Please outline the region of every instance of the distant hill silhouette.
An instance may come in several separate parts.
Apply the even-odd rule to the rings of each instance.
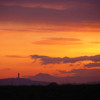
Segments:
[[[56,77],[49,74],[41,73],[38,74],[34,76],[27,76],[26,78],[36,81],[40,81],[51,82],[55,82],[59,84],[95,84],[100,83],[100,81],[96,81],[96,79],[94,82],[90,80],[92,80],[92,77],[83,77],[85,76],[81,77],[80,76],[66,77]]]
[[[40,73],[30,78],[33,80],[37,80],[38,82],[38,80],[43,81],[49,81],[49,82],[57,80],[57,78],[51,75],[47,74]]]
[[[30,76],[26,77],[26,78],[36,81],[40,81],[51,82],[55,82],[59,84],[64,84],[65,83],[68,84],[69,82],[67,78],[65,77],[56,77],[52,75],[44,73],[40,73],[34,76]],[[64,81],[65,81],[66,82],[64,82]]]
[[[15,85],[13,86],[22,85],[49,85],[50,83],[49,82],[37,81],[33,81],[29,79],[21,78],[20,79],[16,78],[10,78],[6,79],[0,79],[0,85],[5,85],[3,86],[8,85]]]
[[[49,85],[50,83],[65,84],[100,84],[100,81],[91,81],[92,76],[91,78],[89,77],[85,78],[87,77],[81,77],[77,76],[73,77],[56,77],[48,74],[40,73],[34,76],[28,76],[25,78],[12,78],[4,79],[0,79],[0,85],[5,85],[3,86],[8,85],[14,85],[12,86],[24,85],[28,86],[33,85]]]

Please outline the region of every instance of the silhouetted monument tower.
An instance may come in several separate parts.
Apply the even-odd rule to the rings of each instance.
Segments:
[[[20,73],[18,73],[18,79],[20,79]]]

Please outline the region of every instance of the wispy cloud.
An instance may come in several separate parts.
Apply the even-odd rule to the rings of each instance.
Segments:
[[[48,38],[46,39],[53,40],[57,40],[62,41],[60,40],[65,41],[82,41],[80,39],[74,38],[63,38],[59,37],[61,38]]]
[[[100,42],[91,42],[89,43],[96,44],[100,44]]]
[[[12,69],[10,68],[4,68],[0,69],[0,71],[8,71]]]
[[[21,0],[12,0],[14,1],[10,0],[9,1],[7,0],[2,0],[4,1],[0,1],[1,6],[2,5],[9,6],[15,6],[28,7],[32,8],[36,7],[47,8],[59,10],[70,9],[70,8],[81,7],[81,8],[85,6],[86,7],[93,5],[90,3],[92,2],[85,2],[87,1],[81,2],[77,0],[76,1],[72,0],[68,1],[64,0],[55,0],[51,1],[47,0],[37,0],[39,1],[33,0],[23,0],[25,1]]]
[[[12,32],[10,31],[22,32],[34,32],[32,30],[26,29],[0,29],[2,31],[9,31]]]
[[[28,58],[28,56],[24,56],[14,55],[7,55],[4,57],[13,58]]]
[[[76,38],[46,38],[46,39],[39,41],[34,42],[34,44],[41,45],[78,45],[82,44],[81,40]]]

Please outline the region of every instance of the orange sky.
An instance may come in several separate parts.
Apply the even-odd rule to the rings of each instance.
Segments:
[[[42,73],[46,73],[59,76],[71,76],[74,74],[67,74],[69,73],[63,74],[58,71],[70,71],[74,69],[85,69],[83,68],[89,69],[85,67],[84,68],[84,64],[88,64],[92,61],[87,61],[83,62],[83,61],[73,63],[72,64],[71,68],[70,65],[71,63],[64,63],[62,62],[58,64],[53,64],[41,65],[41,59],[36,60],[36,62],[32,63],[35,60],[30,57],[30,55],[39,55],[53,57],[74,57],[72,58],[83,56],[92,56],[99,55],[100,53],[100,14],[98,14],[97,4],[95,0],[95,4],[91,2],[80,2],[76,1],[73,5],[66,8],[67,7],[65,6],[70,4],[70,2],[63,3],[63,1],[59,0],[58,4],[51,2],[51,3],[47,0],[48,2],[43,2],[38,4],[35,0],[33,0],[33,5],[29,4],[32,1],[24,0],[28,2],[23,2],[19,5],[20,1],[15,0],[15,2],[4,0],[4,2],[0,2],[0,9],[1,13],[0,18],[0,78],[16,77],[18,72],[20,72],[22,76],[26,75],[34,75],[41,72]],[[100,67],[96,66],[89,68],[92,69],[100,69]],[[95,63],[99,63],[100,61],[99,61]],[[70,1],[74,2],[74,0]],[[79,11],[78,6],[80,9]],[[80,6],[81,3],[82,6]],[[95,12],[95,17],[94,15]]]

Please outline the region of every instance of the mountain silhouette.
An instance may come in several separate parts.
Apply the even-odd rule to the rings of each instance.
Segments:
[[[93,77],[86,77],[82,76],[84,77],[76,76],[71,76],[67,77],[69,76],[61,77],[56,77],[49,74],[41,73],[38,74],[34,76],[27,76],[27,78],[35,81],[39,81],[50,82],[55,82],[59,84],[94,84],[92,83],[96,84],[100,83],[100,81],[96,81],[96,79],[93,83],[91,80],[93,80],[91,78]]]
[[[48,74],[47,74],[40,73],[32,77],[34,80],[39,80],[37,79],[42,80],[48,81],[48,79],[51,80],[55,80],[57,78],[53,76]]]
[[[28,78],[35,81],[39,81],[52,82],[57,82],[58,84],[63,82],[63,80],[66,80],[62,77],[56,77],[49,74],[41,73],[38,74],[34,76],[30,76],[26,77]],[[67,84],[67,79],[66,82]]]
[[[37,81],[33,81],[29,79],[21,78],[20,79],[16,78],[10,78],[6,79],[0,79],[0,85],[4,85],[2,86],[9,85],[15,85],[13,86],[22,85],[49,85],[50,83],[49,82]]]

